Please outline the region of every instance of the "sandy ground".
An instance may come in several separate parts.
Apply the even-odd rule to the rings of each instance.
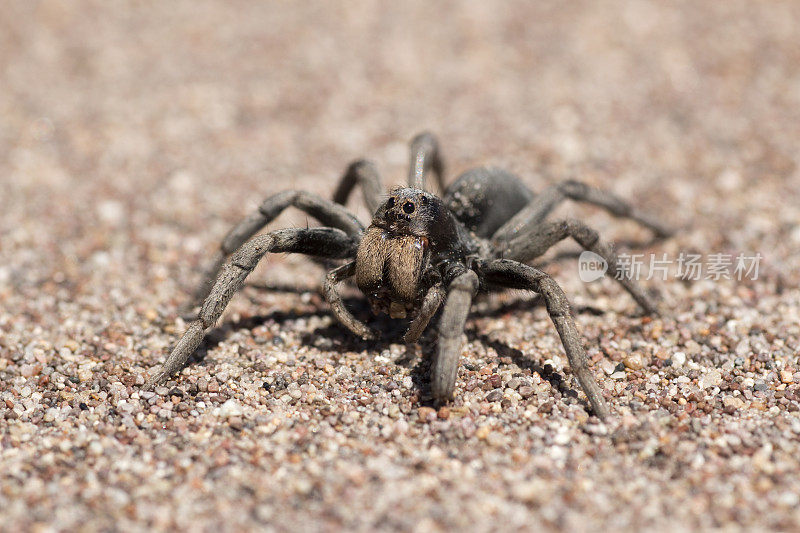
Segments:
[[[632,530],[800,528],[800,363],[799,259],[800,5],[796,2],[520,2],[317,3],[179,2],[12,2],[0,6],[0,529],[8,531],[189,529],[216,530]],[[235,298],[196,360],[155,396],[138,390],[186,326],[176,313],[226,230],[272,192],[298,187],[329,196],[348,161],[365,156],[375,161],[388,185],[404,180],[408,138],[425,127],[441,138],[450,179],[471,166],[494,163],[516,172],[535,190],[569,177],[612,190],[680,229],[676,237],[637,250],[647,254],[763,254],[758,280],[643,280],[664,297],[665,317],[648,319],[613,281],[581,283],[574,258],[546,266],[570,295],[596,375],[616,417],[608,427],[589,416],[546,312],[521,293],[483,300],[470,318],[454,404],[437,412],[426,401],[432,330],[415,349],[393,341],[403,326],[378,320],[389,341],[369,343],[355,339],[334,321],[317,292],[323,270],[301,257],[270,257],[252,277],[273,289],[251,287]],[[578,216],[616,242],[647,240],[647,231],[593,208],[569,204],[557,216]],[[281,216],[271,228],[315,223],[294,211]],[[360,312],[366,308],[352,291],[347,302]],[[351,204],[363,220],[367,215],[357,198]]]

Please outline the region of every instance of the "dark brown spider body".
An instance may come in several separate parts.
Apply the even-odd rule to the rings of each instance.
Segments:
[[[404,340],[415,343],[439,309],[438,348],[432,365],[431,393],[438,402],[450,401],[455,387],[464,326],[473,298],[479,290],[520,289],[539,292],[560,337],[572,370],[595,413],[603,419],[610,413],[588,366],[582,341],[570,313],[568,300],[558,284],[545,273],[526,264],[568,236],[607,261],[610,276],[617,274],[616,256],[591,228],[575,220],[547,222],[546,218],[561,201],[572,199],[598,205],[614,215],[634,219],[664,238],[669,230],[611,193],[573,181],[556,184],[535,195],[516,176],[492,167],[467,171],[446,189],[442,181],[443,166],[436,139],[425,132],[412,139],[408,187],[395,188],[385,197],[378,172],[370,162],[358,161],[348,167],[331,201],[303,191],[285,191],[266,198],[257,212],[239,222],[224,239],[191,303],[202,303],[195,318],[158,373],[148,381],[148,388],[163,382],[182,367],[201,342],[206,330],[216,323],[231,298],[265,254],[292,252],[348,261],[328,273],[322,291],[338,322],[363,339],[375,339],[379,334],[351,314],[340,297],[336,285],[351,276],[370,302],[374,312],[385,312],[394,318],[411,318]],[[262,228],[290,205],[319,220],[325,227],[277,230],[256,236]],[[367,229],[343,206],[356,185],[361,186],[367,206],[375,214]],[[655,304],[632,279],[616,278],[646,312],[657,312]],[[425,191],[425,177],[430,170],[436,174],[443,197]]]

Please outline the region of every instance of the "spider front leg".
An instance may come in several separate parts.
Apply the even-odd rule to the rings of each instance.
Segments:
[[[608,264],[609,273],[620,283],[646,313],[656,315],[660,313],[658,305],[634,280],[622,275],[618,275],[617,258],[610,246],[601,240],[597,232],[580,221],[574,220],[562,220],[562,221],[543,223],[537,226],[530,227],[511,240],[497,243],[498,255],[505,258],[525,263],[541,256],[557,243],[567,238],[571,237],[586,250],[591,251],[602,257]]]
[[[594,412],[600,419],[605,420],[609,417],[610,413],[600,390],[588,366],[588,361],[583,346],[582,339],[572,318],[567,297],[558,284],[547,274],[533,267],[511,260],[497,259],[499,260],[477,262],[476,269],[486,284],[516,289],[530,290],[542,295],[549,315],[559,335],[572,371],[578,380]]]
[[[461,341],[465,323],[474,297],[479,287],[478,275],[474,271],[465,269],[462,273],[458,274],[449,285],[447,297],[439,324],[439,335],[437,356],[434,363],[431,386],[433,395],[436,400],[442,402],[449,401],[453,395],[462,345]]]
[[[172,375],[181,369],[200,344],[207,329],[214,325],[235,293],[240,289],[247,277],[266,253],[301,253],[335,259],[340,259],[354,256],[357,244],[357,238],[335,228],[314,228],[310,229],[289,229],[279,230],[255,237],[238,249],[224,266],[204,302],[195,320],[191,323],[158,372],[146,383],[145,388],[150,389],[164,382]]]
[[[258,232],[290,206],[294,206],[320,221],[323,225],[341,230],[350,235],[358,235],[364,230],[363,226],[344,206],[322,198],[317,195],[302,191],[284,191],[267,198],[256,211],[232,228],[222,241],[217,252],[204,270],[203,279],[188,302],[182,307],[182,312],[189,312],[208,295],[219,272],[227,256],[235,251],[246,241]]]

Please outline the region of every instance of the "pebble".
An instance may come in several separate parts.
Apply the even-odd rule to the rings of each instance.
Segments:
[[[707,373],[703,374],[698,382],[698,386],[703,389],[707,389],[719,386],[722,382],[722,377],[720,371],[717,369],[710,369]]]
[[[233,399],[229,399],[221,406],[219,412],[219,416],[223,418],[238,417],[243,416],[243,410],[241,406],[237,401]]]
[[[519,393],[522,398],[528,398],[532,396],[535,392],[535,390],[532,386],[528,385],[524,385],[519,388],[517,392]]]
[[[485,397],[486,401],[491,402],[495,402],[499,401],[503,399],[503,390],[499,389],[494,389],[488,393]]]
[[[644,360],[640,354],[635,353],[627,356],[624,360],[624,365],[628,368],[634,370],[641,370],[644,366]]]
[[[434,420],[437,416],[437,411],[430,407],[426,406],[418,407],[418,416],[420,420],[426,422]]]

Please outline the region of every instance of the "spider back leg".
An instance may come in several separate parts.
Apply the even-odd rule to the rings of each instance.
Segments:
[[[444,166],[438,141],[432,133],[428,132],[423,132],[416,135],[410,142],[410,147],[408,185],[417,189],[428,190],[426,187],[426,179],[427,175],[431,170],[436,176],[438,185],[441,191],[444,191]]]
[[[372,215],[379,207],[386,192],[376,167],[372,162],[365,160],[357,160],[349,165],[341,178],[338,186],[333,196],[333,201],[338,204],[345,205],[352,191],[357,185],[361,187],[365,204]]]
[[[597,206],[602,208],[616,217],[628,218],[637,222],[652,231],[656,238],[665,238],[671,235],[673,231],[654,217],[639,210],[629,203],[611,192],[596,188],[575,180],[568,180],[548,187],[539,194],[523,209],[518,212],[492,235],[492,239],[496,242],[512,239],[517,235],[543,222],[550,213],[563,202],[568,199]]]
[[[570,237],[584,249],[592,252],[603,258],[607,262],[609,275],[619,282],[645,312],[649,314],[660,314],[658,303],[642,289],[640,285],[631,276],[627,276],[621,271],[617,261],[617,257],[611,246],[602,240],[597,232],[580,221],[568,219],[559,221],[547,222],[528,228],[511,240],[497,244],[496,252],[498,256],[525,263],[543,255],[550,248],[561,241]]]

